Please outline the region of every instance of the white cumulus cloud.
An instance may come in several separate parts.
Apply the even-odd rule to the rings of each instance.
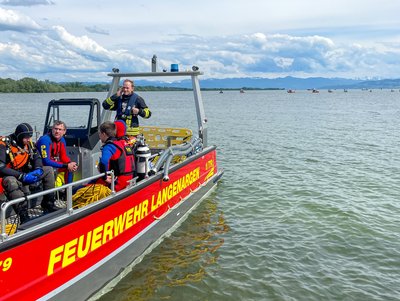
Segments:
[[[15,31],[40,30],[42,27],[29,17],[12,10],[10,10],[4,9],[0,7],[0,31],[8,30]]]
[[[198,65],[207,77],[240,77],[244,76],[267,77],[295,76],[308,77],[314,76],[337,77],[398,77],[400,46],[399,22],[396,14],[400,5],[395,1],[385,1],[384,5],[372,0],[356,0],[350,3],[343,0],[336,2],[308,0],[298,3],[287,0],[276,2],[257,0],[251,5],[241,0],[233,1],[222,0],[218,2],[208,0],[204,3],[187,2],[183,5],[159,0],[137,4],[127,1],[123,7],[106,2],[91,0],[84,1],[72,0],[0,0],[0,77],[22,77],[27,76],[65,80],[93,80],[101,77],[115,66],[123,71],[149,71],[152,54],[157,54],[159,69],[169,69],[172,63],[178,63],[181,70],[190,69],[192,65]],[[134,12],[135,18],[123,17],[125,12]],[[1,5],[13,6],[13,10],[3,9]],[[322,11],[315,15],[315,4]],[[343,11],[343,3],[348,4]]]

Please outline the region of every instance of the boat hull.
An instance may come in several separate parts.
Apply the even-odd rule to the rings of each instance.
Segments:
[[[97,292],[118,275],[125,268],[135,264],[167,235],[173,231],[201,201],[214,186],[222,173],[217,170],[215,147],[209,147],[202,152],[171,168],[169,175],[170,180],[166,182],[162,180],[162,174],[157,175],[146,181],[141,182],[127,191],[92,205],[64,218],[53,224],[39,234],[35,233],[23,240],[4,244],[0,254],[0,261],[8,261],[7,268],[1,272],[1,299],[34,300],[38,299],[71,300],[85,300]]]

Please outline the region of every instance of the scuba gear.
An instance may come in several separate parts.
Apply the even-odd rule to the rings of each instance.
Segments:
[[[135,155],[137,159],[136,164],[136,173],[140,180],[144,179],[144,178],[148,177],[148,172],[150,171],[149,164],[150,166],[149,159],[151,156],[151,152],[149,147],[148,146],[145,142],[144,136],[141,133],[137,138],[135,148]]]
[[[17,170],[21,169],[28,162],[29,158],[29,148],[28,146],[28,150],[22,148],[14,141],[8,136],[6,137],[1,137],[0,142],[0,144],[4,145],[6,148],[6,154],[7,154],[9,158],[9,162],[7,163],[7,167],[10,168]]]

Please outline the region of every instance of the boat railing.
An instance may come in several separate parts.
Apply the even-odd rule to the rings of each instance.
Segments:
[[[186,157],[194,154],[203,149],[202,141],[199,137],[195,137],[190,141],[180,144],[168,147],[168,148],[161,152],[156,162],[149,172],[150,175],[153,175],[163,168],[163,181],[169,181],[169,171],[170,165],[173,159],[173,158],[182,156]]]
[[[111,184],[110,188],[111,190],[111,194],[115,194],[115,184],[114,186],[115,179],[114,172],[110,171],[111,172],[103,173],[93,176],[71,183],[36,193],[23,197],[12,200],[7,201],[1,204],[0,215],[1,226],[0,241],[5,241],[9,236],[6,229],[6,220],[7,222],[6,214],[9,208],[14,205],[41,197],[47,194],[54,193],[62,191],[66,191],[65,197],[66,209],[65,207],[66,214],[71,215],[74,213],[74,208],[72,199],[73,195],[73,186],[80,186],[97,179],[106,175],[111,175]],[[65,208],[59,209],[61,210]]]

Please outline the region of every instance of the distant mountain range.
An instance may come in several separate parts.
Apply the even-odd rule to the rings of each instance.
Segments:
[[[271,79],[265,78],[236,78],[214,79],[199,79],[201,80],[200,84],[202,88],[209,89],[238,89],[242,88],[261,89],[336,89],[400,89],[400,79],[367,80],[369,81],[340,78],[325,78],[321,77],[299,78],[289,76],[287,77]],[[167,82],[156,81],[136,80],[136,85],[141,86],[153,86],[168,87],[191,88],[191,80],[185,80],[178,82],[167,83]]]

